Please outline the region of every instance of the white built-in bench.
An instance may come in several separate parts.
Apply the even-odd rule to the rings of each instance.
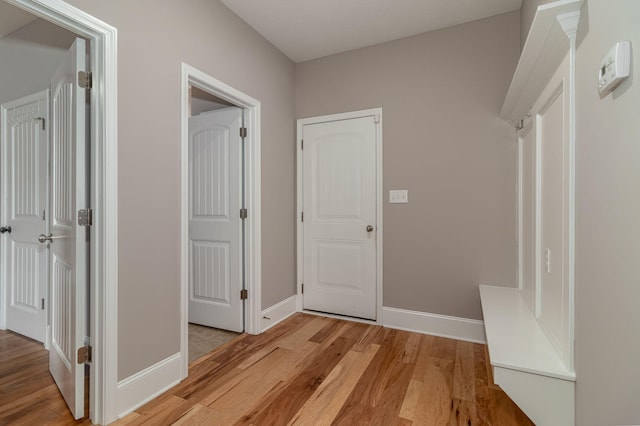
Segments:
[[[548,425],[568,425],[573,424],[574,415],[575,373],[567,369],[534,315],[524,301],[518,289],[481,285],[480,292],[487,341],[494,380],[535,423],[541,426]]]

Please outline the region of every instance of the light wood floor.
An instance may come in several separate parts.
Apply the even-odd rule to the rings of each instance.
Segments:
[[[189,377],[179,385],[119,421],[116,425],[250,425],[324,424],[349,425],[532,425],[530,421],[497,386],[493,385],[486,347],[482,345],[303,314],[297,314],[259,336],[242,335],[191,364]],[[4,398],[12,392],[9,383],[19,381],[19,376],[6,381],[5,367],[18,374],[19,367],[6,367],[4,345],[0,343],[0,424],[47,424],[41,413],[46,409],[61,416],[54,424],[74,424],[62,411],[61,400],[56,402],[51,389],[34,397],[24,396],[20,408]],[[41,376],[46,372],[46,366],[39,369]],[[34,391],[43,385],[31,385]]]
[[[40,343],[12,332],[0,330],[0,425],[47,425],[92,424],[87,420],[75,422],[55,384],[48,370],[48,353]]]

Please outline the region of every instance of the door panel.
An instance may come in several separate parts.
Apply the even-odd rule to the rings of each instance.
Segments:
[[[75,219],[77,210],[87,207],[86,186],[85,91],[76,84],[78,70],[85,70],[85,41],[77,38],[51,81],[52,113],[52,156],[51,213],[50,234],[53,239],[48,245],[51,253],[51,325],[52,335],[49,364],[51,373],[74,417],[78,419],[84,416],[84,364],[77,363],[77,352],[84,344],[87,331],[86,322],[86,291],[88,271],[87,257],[88,239],[87,229],[78,225]]]
[[[3,128],[2,145],[4,163],[3,182],[3,203],[2,226],[11,226],[11,233],[2,234],[2,269],[6,292],[6,324],[7,328],[41,342],[45,342],[46,332],[46,311],[44,303],[47,290],[47,248],[37,243],[37,236],[46,231],[47,151],[48,140],[47,132],[43,127],[48,121],[48,91],[43,91],[3,105],[2,130]]]
[[[372,116],[359,118],[303,125],[303,183],[304,283],[303,304],[306,309],[370,319],[376,319],[376,125]],[[369,224],[374,228],[367,232]]]
[[[231,108],[194,116],[189,119],[189,136],[190,214],[189,227],[190,249],[189,298],[189,322],[239,332],[243,331],[243,304],[240,298],[242,286],[242,225],[239,213],[242,206],[241,149],[242,139],[239,134],[242,121],[242,109]]]

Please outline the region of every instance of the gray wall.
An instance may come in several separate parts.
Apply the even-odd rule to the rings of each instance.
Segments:
[[[384,306],[478,319],[482,318],[477,284],[515,286],[517,261],[516,224],[516,154],[515,131],[498,116],[519,56],[519,11],[379,45],[302,63],[296,65],[296,118],[378,107],[383,107],[384,273]],[[387,204],[389,189],[409,189],[409,204]]]
[[[119,195],[118,378],[123,379],[179,351],[180,297],[180,78],[181,62],[186,62],[262,102],[262,238],[263,246],[262,275],[263,309],[295,294],[294,207],[294,64],[219,2],[208,0],[152,0],[93,2],[70,0],[71,4],[118,28]],[[147,212],[143,221],[140,212]]]
[[[51,78],[61,62],[64,54],[74,41],[75,35],[63,29],[42,20],[37,20],[0,39],[0,104],[49,88]]]
[[[640,270],[637,265],[640,254],[640,69],[640,3],[636,0],[589,0],[583,11],[579,37],[585,36],[577,52],[576,220],[576,324],[577,424],[581,426],[624,424],[640,424]],[[611,95],[601,100],[597,91],[597,71],[602,58],[616,41],[632,40],[632,76]]]

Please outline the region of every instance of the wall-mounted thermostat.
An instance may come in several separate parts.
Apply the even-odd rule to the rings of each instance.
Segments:
[[[601,95],[605,95],[612,91],[625,79],[629,76],[630,72],[631,45],[630,41],[622,41],[615,44],[610,50],[601,62],[598,74],[599,77],[598,88]]]

